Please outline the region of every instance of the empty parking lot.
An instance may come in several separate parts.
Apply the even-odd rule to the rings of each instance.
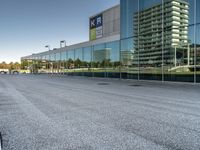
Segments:
[[[106,79],[43,75],[0,75],[0,129],[3,139],[3,149],[8,150],[97,150],[155,150],[174,149],[179,150],[200,150],[200,86],[181,84],[165,84],[145,82],[112,80]]]

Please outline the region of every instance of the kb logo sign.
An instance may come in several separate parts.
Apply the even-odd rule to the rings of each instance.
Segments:
[[[103,14],[99,15],[90,19],[90,29],[96,28],[102,26],[103,24],[103,20],[102,15]]]
[[[96,40],[94,39],[101,38],[103,35],[103,15],[101,14],[99,15],[98,15],[90,19],[90,40]]]

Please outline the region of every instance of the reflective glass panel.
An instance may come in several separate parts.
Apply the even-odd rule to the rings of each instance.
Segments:
[[[89,77],[93,76],[92,71],[91,63],[92,59],[92,47],[84,47],[83,50],[83,63],[82,64],[83,68],[83,72],[84,76],[91,76]]]
[[[67,63],[68,67],[69,70],[67,71],[71,71],[69,72],[73,71],[74,67],[75,69],[74,64],[74,57],[75,59],[74,54],[75,53],[74,50],[69,50],[68,53],[68,59]]]
[[[136,33],[140,32],[139,33],[135,39],[136,47],[137,52],[139,48],[139,50],[138,54],[140,67],[140,72],[139,79],[148,80],[162,80],[162,57],[163,49],[162,45],[163,39],[162,40],[163,35],[163,31],[162,27],[163,23],[163,8],[167,10],[168,9],[168,3],[163,4],[161,0],[140,0],[139,3],[139,10],[140,11],[135,14],[136,15],[135,19],[139,24],[139,26],[137,26],[137,30],[135,30]],[[165,21],[167,25],[169,17],[165,17]],[[168,15],[166,12],[166,16]]]
[[[121,63],[121,77],[123,78],[138,79],[138,60],[137,58],[138,54],[135,50],[134,42],[134,38],[130,38],[122,40],[121,41],[121,50],[120,55],[121,55],[120,59]]]
[[[82,48],[77,48],[79,49],[75,49],[75,60],[79,59],[80,60],[84,59],[83,58],[83,53],[82,55],[83,51],[82,53]]]
[[[186,1],[182,0],[183,1],[171,1],[172,10],[171,15],[169,15],[171,18],[171,22],[169,19],[169,21],[165,23],[164,34],[164,70],[165,76],[164,76],[166,81],[173,81],[190,82],[194,82],[194,69],[192,65],[193,65],[194,57],[194,21],[194,5],[193,0]]]
[[[106,50],[105,44],[97,44],[99,45],[94,45],[93,54],[93,62],[92,60],[93,73],[95,77],[107,77],[106,71],[105,69],[105,65],[107,61],[110,57],[110,52],[107,48]]]
[[[67,57],[66,50],[65,52],[61,52],[61,60],[63,61],[67,59]]]
[[[196,28],[196,72],[197,82],[200,83],[200,25],[197,25]]]
[[[74,66],[76,70],[75,71],[76,75],[83,75],[82,72],[82,65],[83,55],[82,48],[77,48],[79,49],[75,49],[75,57]]]
[[[51,61],[55,61],[55,57],[53,53],[51,54],[50,55],[50,59]]]
[[[200,23],[200,0],[196,0],[196,5],[197,3],[196,10],[196,18],[197,16],[196,21],[199,25]]]
[[[122,0],[120,1],[121,13],[121,39],[128,38],[134,36],[134,31],[133,33],[134,29],[133,25],[134,23],[134,16],[135,12],[138,12],[138,1],[140,0]]]
[[[61,52],[61,57],[60,68],[62,73],[64,74],[66,72],[67,66],[67,52],[65,51],[63,52]]]
[[[189,19],[189,25],[194,25],[195,23],[195,7],[196,9],[195,5],[196,1],[195,3],[196,0],[185,0],[189,5],[188,4],[188,8],[189,16],[188,14],[189,18],[188,21]],[[185,1],[183,0],[181,0],[183,1]],[[197,0],[198,1],[200,0]]]
[[[119,48],[120,44],[119,41],[113,41],[115,42],[106,43],[106,48],[109,52],[110,54],[110,58],[109,56],[105,63],[105,66],[108,77],[113,78],[119,78],[120,76],[120,46]]]
[[[56,61],[60,61],[61,57],[60,56],[60,52],[59,52],[57,53],[56,54]]]
[[[68,53],[68,59],[70,59],[74,60],[74,50],[69,50]]]

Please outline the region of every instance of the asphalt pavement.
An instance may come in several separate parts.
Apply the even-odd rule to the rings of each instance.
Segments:
[[[0,75],[0,132],[2,133],[3,145],[3,150],[200,150],[200,86],[187,84],[163,84],[156,82],[141,82],[129,80],[115,80],[81,77],[75,77],[43,75]]]

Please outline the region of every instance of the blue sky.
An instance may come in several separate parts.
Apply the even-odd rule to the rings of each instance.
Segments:
[[[115,5],[119,4],[119,0],[0,0],[0,62],[4,61],[8,62],[13,61],[20,61],[20,57],[28,55],[34,53],[41,52],[46,50],[45,45],[48,44],[53,48],[59,47],[59,40],[66,40],[68,45],[81,42],[88,40],[89,18],[90,16]]]

